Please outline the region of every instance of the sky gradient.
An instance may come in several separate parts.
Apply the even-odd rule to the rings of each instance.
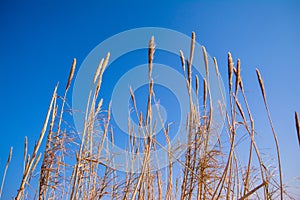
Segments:
[[[10,146],[14,147],[13,158],[8,172],[3,195],[3,199],[8,199],[16,193],[22,173],[23,161],[23,147],[24,137],[28,136],[29,144],[33,146],[40,132],[54,86],[59,81],[61,85],[65,85],[72,59],[76,56],[78,67],[94,47],[109,37],[123,31],[135,28],[151,26],[169,28],[191,36],[192,30],[196,32],[197,41],[205,46],[210,55],[217,58],[220,72],[226,86],[227,68],[227,52],[231,52],[234,59],[241,58],[242,74],[246,90],[255,120],[256,128],[262,149],[274,149],[274,144],[271,138],[271,130],[266,122],[267,118],[255,72],[255,68],[259,68],[264,79],[268,101],[272,117],[278,136],[281,152],[285,181],[291,180],[295,177],[300,177],[299,169],[300,157],[294,122],[294,111],[300,112],[300,91],[299,87],[300,67],[299,61],[300,55],[300,1],[245,1],[241,2],[229,1],[163,1],[134,2],[114,1],[101,2],[97,1],[82,2],[76,1],[44,1],[0,1],[0,109],[1,113],[0,128],[1,139],[0,150],[0,178],[2,176]],[[268,156],[275,158],[276,154]]]

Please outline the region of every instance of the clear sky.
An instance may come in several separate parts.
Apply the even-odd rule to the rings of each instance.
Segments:
[[[300,177],[299,169],[300,157],[294,122],[294,111],[300,112],[300,62],[300,2],[287,0],[277,1],[181,1],[106,1],[16,1],[0,0],[0,110],[1,114],[0,123],[0,171],[2,176],[10,146],[14,147],[13,159],[7,175],[6,183],[4,190],[3,199],[7,199],[16,194],[22,172],[23,160],[23,147],[24,137],[27,136],[31,145],[36,141],[40,132],[54,86],[59,81],[61,85],[65,85],[72,59],[76,57],[79,66],[94,47],[109,37],[120,32],[134,28],[151,26],[168,28],[190,35],[192,31],[196,32],[198,42],[205,46],[211,56],[217,57],[221,74],[226,84],[227,62],[227,51],[231,52],[234,59],[241,58],[242,72],[250,105],[256,122],[256,128],[263,148],[274,148],[271,138],[271,134],[264,109],[259,87],[256,79],[255,68],[259,68],[264,79],[270,109],[278,136],[281,149],[282,163],[286,180],[290,180],[294,177]]]

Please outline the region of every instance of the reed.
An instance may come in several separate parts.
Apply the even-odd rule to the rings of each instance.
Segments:
[[[219,104],[220,113],[225,119],[225,130],[221,133],[217,133],[218,143],[211,149],[209,145],[214,129],[212,122],[213,112],[212,101],[209,77],[212,73],[217,74],[219,88],[221,92],[222,83],[221,76],[216,58],[213,59],[215,72],[210,72],[209,64],[206,49],[202,46],[202,52],[195,52],[196,33],[192,32],[189,56],[185,57],[183,51],[179,50],[179,57],[189,97],[189,112],[186,118],[186,125],[183,131],[188,140],[187,146],[172,146],[172,123],[164,124],[158,105],[159,99],[155,90],[155,82],[152,75],[154,64],[155,42],[154,37],[150,38],[148,46],[148,99],[144,104],[147,108],[145,113],[140,111],[134,92],[130,86],[129,93],[131,98],[130,111],[136,114],[138,121],[138,126],[134,127],[131,119],[127,119],[129,136],[128,143],[126,150],[137,156],[142,156],[141,173],[134,173],[131,166],[137,161],[132,158],[128,163],[128,171],[123,173],[118,171],[112,160],[103,157],[103,152],[108,150],[107,141],[111,141],[113,146],[118,136],[111,122],[111,103],[107,108],[103,108],[103,100],[100,96],[102,78],[109,61],[110,53],[101,59],[94,75],[86,104],[83,133],[81,138],[76,137],[77,133],[72,123],[67,120],[75,111],[69,111],[67,102],[68,94],[76,69],[76,59],[73,59],[64,94],[61,98],[57,94],[57,85],[54,90],[43,127],[32,153],[28,155],[28,141],[25,137],[23,174],[15,199],[95,199],[190,199],[271,199],[292,197],[284,187],[279,144],[268,106],[265,86],[259,70],[256,71],[259,84],[276,148],[277,160],[272,164],[279,167],[274,173],[261,152],[257,144],[255,123],[245,91],[241,69],[241,62],[238,58],[235,65],[232,55],[228,52],[228,88],[229,106],[225,108],[225,94],[222,93],[222,100]],[[167,153],[168,167],[154,171],[151,162],[152,152],[161,149]],[[202,78],[192,72],[195,53],[202,53],[205,66],[205,77]],[[163,140],[166,146],[162,145],[155,132],[157,124],[162,127]],[[239,150],[240,144],[249,149],[248,153],[243,151],[243,157],[247,158],[246,164],[241,161]],[[12,148],[5,169],[0,192],[1,196],[5,178],[12,155]],[[297,136],[300,144],[300,124],[297,111],[295,117]],[[185,148],[184,155],[178,158],[174,152],[181,150]],[[29,191],[33,189],[37,196],[31,197]],[[158,119],[153,117],[154,109],[157,109]],[[191,94],[195,86],[196,100]],[[33,178],[38,180],[38,185],[34,186]],[[45,147],[42,147],[42,142],[45,138]],[[100,141],[96,141],[94,137],[99,137]],[[98,131],[99,125],[103,131]]]
[[[267,102],[265,89],[262,77],[261,78],[260,72],[257,68],[256,70],[257,76],[261,90],[263,98],[263,99],[267,113],[270,125],[272,130],[273,136],[275,142],[277,154],[277,159],[279,171],[280,185],[280,198],[283,199],[283,187],[282,170],[280,154],[279,144],[273,123],[271,117]]]

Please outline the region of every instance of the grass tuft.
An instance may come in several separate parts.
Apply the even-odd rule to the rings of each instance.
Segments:
[[[228,95],[230,104],[226,109],[225,94],[222,93],[223,102],[219,102],[220,113],[225,119],[225,130],[221,133],[217,133],[218,143],[211,148],[210,143],[215,127],[212,123],[213,113],[212,100],[209,81],[209,64],[205,47],[201,47],[207,75],[202,79],[193,73],[192,68],[195,50],[196,35],[192,31],[190,54],[186,59],[182,51],[179,51],[180,62],[185,80],[189,97],[189,112],[186,118],[186,125],[183,131],[189,143],[184,147],[172,144],[172,124],[164,124],[158,106],[156,106],[159,120],[156,121],[153,115],[153,104],[158,105],[159,100],[155,90],[155,82],[152,76],[155,47],[154,36],[150,39],[148,47],[148,81],[149,91],[147,101],[143,103],[147,108],[146,113],[141,112],[131,86],[129,90],[133,107],[129,110],[135,113],[138,120],[138,127],[133,126],[131,119],[125,119],[128,123],[129,140],[126,151],[142,156],[141,173],[134,173],[129,166],[127,172],[119,172],[112,162],[102,155],[107,149],[107,141],[112,141],[112,147],[119,134],[114,132],[114,128],[111,124],[111,103],[107,108],[103,108],[103,99],[99,96],[104,72],[109,62],[110,53],[101,59],[93,79],[86,104],[83,133],[81,138],[77,138],[77,132],[68,118],[75,112],[67,108],[67,93],[70,87],[75,73],[76,59],[73,60],[64,94],[61,99],[57,94],[58,85],[55,87],[42,130],[31,155],[28,151],[28,142],[26,136],[24,150],[24,171],[15,199],[77,199],[171,199],[241,199],[272,199],[290,197],[284,186],[279,145],[276,132],[272,122],[267,100],[265,87],[260,72],[256,70],[258,80],[275,143],[277,158],[273,165],[279,166],[277,170],[267,164],[267,160],[262,156],[255,137],[255,124],[247,99],[244,88],[241,70],[241,63],[238,58],[235,66],[231,53],[228,53]],[[156,149],[161,149],[167,153],[168,167],[161,169],[153,170],[151,155]],[[166,146],[162,145],[155,135],[156,125],[161,125],[163,140]],[[1,196],[7,170],[12,157],[12,147],[5,168],[0,192]],[[220,91],[222,86],[219,68],[215,57],[214,66]],[[296,129],[300,146],[300,125],[298,113],[295,112]],[[196,99],[192,95],[192,83],[195,79]],[[185,147],[184,155],[178,158],[174,155]],[[243,151],[242,159],[239,151],[241,146],[248,149],[247,154]],[[134,165],[136,161],[132,158],[127,165]],[[38,180],[38,184],[34,185],[33,179]],[[45,139],[45,147],[41,146]],[[35,194],[32,198],[32,189]]]

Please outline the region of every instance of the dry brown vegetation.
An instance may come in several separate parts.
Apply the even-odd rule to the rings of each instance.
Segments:
[[[268,106],[264,84],[258,69],[257,76],[272,132],[269,137],[273,137],[277,156],[272,169],[264,159],[256,142],[256,134],[254,120],[246,96],[241,72],[240,59],[234,65],[232,55],[228,52],[228,89],[229,105],[226,109],[221,101],[220,108],[225,118],[225,135],[222,140],[228,142],[222,145],[221,138],[215,148],[208,148],[212,114],[212,108],[209,84],[205,77],[201,82],[198,76],[193,78],[192,67],[195,42],[195,36],[193,32],[189,58],[184,58],[184,53],[180,50],[180,58],[189,96],[189,111],[186,124],[186,134],[189,139],[189,144],[183,156],[173,163],[170,139],[171,128],[167,125],[162,125],[170,161],[168,167],[155,171],[151,170],[149,157],[152,149],[161,148],[160,144],[152,134],[154,130],[151,104],[157,99],[153,86],[152,71],[155,46],[153,36],[149,43],[148,55],[149,65],[149,92],[146,113],[140,113],[137,107],[134,92],[130,89],[130,93],[134,111],[139,119],[140,130],[132,130],[129,120],[128,125],[132,135],[129,139],[130,151],[137,153],[144,153],[142,173],[126,172],[120,172],[104,163],[100,156],[104,141],[96,143],[93,139],[95,121],[100,119],[103,130],[103,138],[110,138],[113,143],[114,134],[110,124],[110,107],[102,109],[102,100],[99,95],[103,74],[108,63],[110,54],[101,60],[94,76],[93,83],[94,92],[90,91],[85,112],[84,130],[80,139],[77,135],[76,130],[66,122],[65,118],[71,114],[67,101],[67,95],[75,72],[76,58],[73,62],[63,97],[57,95],[57,85],[53,93],[43,128],[31,154],[28,153],[27,139],[25,139],[23,176],[15,199],[149,199],[275,199],[287,197],[291,198],[286,191],[282,179],[280,152],[278,142]],[[247,159],[247,164],[241,164],[237,147],[240,143],[239,136],[243,135],[243,145],[248,148],[248,154],[241,155]],[[210,73],[215,73],[220,78],[217,62],[214,58],[215,71],[209,71],[206,50],[202,47],[207,78]],[[134,136],[141,133],[142,127],[149,127],[144,134],[150,136],[142,141]],[[200,93],[204,100],[200,105],[199,101],[192,98],[192,91],[193,83],[198,97]],[[34,189],[29,187],[34,175],[38,180],[38,186]],[[296,123],[300,144],[299,121],[297,113],[295,113]],[[5,173],[9,164],[11,157],[10,153]],[[41,147],[44,139],[46,147]]]

